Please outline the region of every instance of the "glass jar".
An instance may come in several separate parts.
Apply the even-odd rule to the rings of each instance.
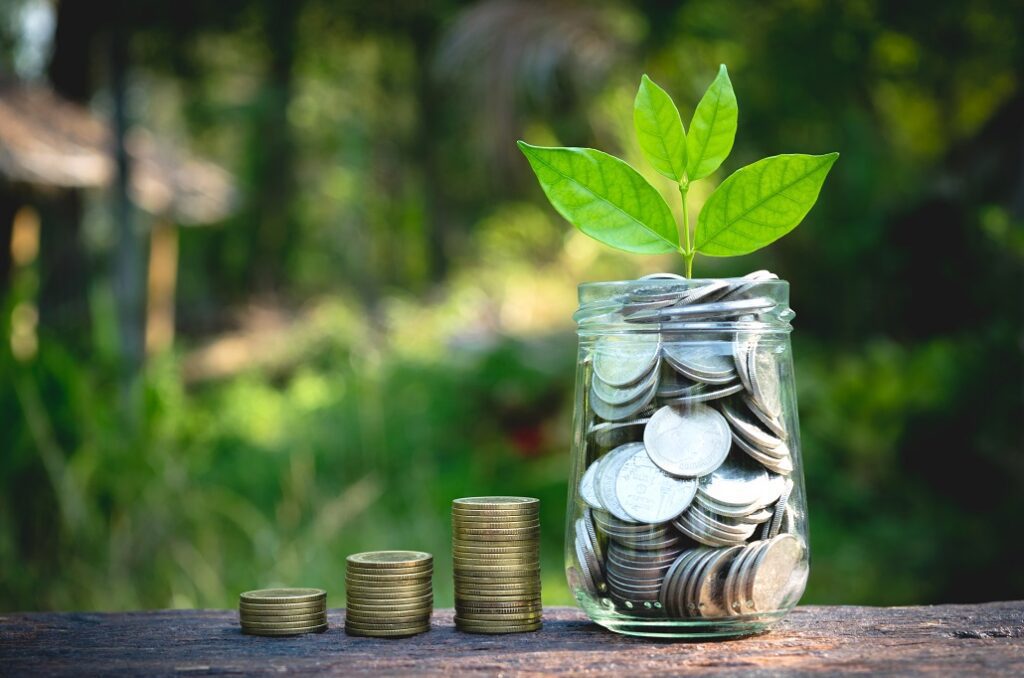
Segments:
[[[614,631],[632,635],[689,638],[742,636],[767,630],[797,603],[804,590],[809,570],[808,534],[789,323],[794,315],[788,305],[788,283],[761,270],[743,278],[692,280],[664,274],[638,280],[580,285],[577,315],[579,345],[566,540],[567,579],[573,593],[591,620]]]

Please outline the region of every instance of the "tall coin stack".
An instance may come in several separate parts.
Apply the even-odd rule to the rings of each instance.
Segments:
[[[378,551],[350,555],[347,559],[346,586],[347,607],[345,629],[349,635],[373,637],[398,637],[416,635],[430,630],[430,620],[433,607],[432,577],[433,569],[433,557],[428,553],[412,551]]]
[[[539,550],[539,499],[523,497],[471,497],[454,500],[452,508],[455,603],[455,625],[464,632],[493,634],[535,631],[542,627],[542,613]]]
[[[239,614],[242,632],[249,635],[272,636],[284,636],[326,631],[327,627],[326,606],[326,593],[323,589],[301,588],[276,588],[244,592],[240,595],[239,606]]]

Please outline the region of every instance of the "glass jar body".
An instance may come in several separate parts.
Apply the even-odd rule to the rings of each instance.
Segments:
[[[592,621],[618,632],[636,635],[689,638],[743,636],[767,630],[799,601],[809,572],[808,532],[791,348],[787,284],[763,273],[761,277],[717,280],[659,279],[585,285],[580,287],[579,340],[566,540],[566,573],[572,592]]]

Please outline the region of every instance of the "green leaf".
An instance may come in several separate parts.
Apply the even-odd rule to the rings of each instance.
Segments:
[[[737,129],[738,109],[736,97],[725,65],[721,64],[718,74],[705,93],[694,112],[687,141],[687,174],[690,181],[698,180],[709,175],[717,169],[728,156],[732,149]]]
[[[703,254],[713,256],[730,256],[747,254],[769,244],[796,227],[816,202],[823,182],[839,154],[831,153],[819,156],[796,154],[781,155],[765,158],[737,171],[729,177],[711,194],[700,213],[695,235],[696,249]]]
[[[645,157],[659,173],[678,182],[683,178],[686,165],[686,137],[681,117],[671,97],[645,74],[642,78],[634,103],[634,126],[641,149]]]
[[[679,249],[678,233],[673,216],[661,195],[634,169],[618,158],[594,149],[537,147],[519,140],[518,145],[530,163],[548,199],[559,213],[584,233],[606,244],[628,252],[647,254],[675,252]]]

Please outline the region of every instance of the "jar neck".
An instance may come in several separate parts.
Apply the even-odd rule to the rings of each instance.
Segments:
[[[749,277],[741,278],[699,279],[660,278],[580,284],[579,289],[580,307],[574,315],[580,336],[614,334],[722,332],[789,333],[792,329],[790,322],[796,315],[789,306],[789,283],[776,278],[757,279]]]

